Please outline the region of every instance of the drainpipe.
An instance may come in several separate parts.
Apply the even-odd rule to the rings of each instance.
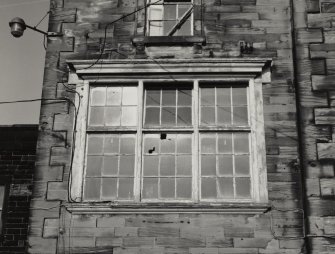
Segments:
[[[302,202],[302,208],[304,212],[304,218],[303,232],[305,247],[304,254],[310,254],[309,244],[309,240],[307,236],[308,230],[309,224],[308,226],[307,215],[308,207],[306,191],[305,178],[305,170],[303,160],[304,162],[303,149],[303,144],[304,144],[303,140],[302,125],[302,121],[301,117],[302,115],[300,105],[301,100],[300,95],[300,88],[298,82],[298,70],[297,66],[298,64],[297,57],[297,53],[296,42],[297,44],[296,36],[295,21],[294,12],[295,14],[294,1],[296,0],[290,0],[291,14],[291,27],[292,49],[293,71],[293,79],[294,77],[293,83],[295,88],[296,104],[296,120],[298,136],[298,151],[299,155],[300,183],[300,187]]]

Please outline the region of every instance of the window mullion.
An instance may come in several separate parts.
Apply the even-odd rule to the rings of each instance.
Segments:
[[[200,154],[199,147],[199,109],[199,81],[195,79],[194,83],[192,100],[193,110],[193,128],[194,126],[193,140],[194,144],[192,149],[192,159],[193,163],[192,168],[192,176],[193,174],[192,183],[192,194],[193,201],[198,202],[200,199],[199,193],[200,191],[200,182],[199,163],[200,162],[199,158]]]
[[[141,185],[142,163],[142,144],[143,140],[142,136],[143,136],[142,132],[144,105],[144,95],[143,82],[141,79],[138,83],[138,114],[137,135],[137,140],[136,145],[137,143],[136,152],[136,166],[135,170],[134,187],[134,197],[136,202],[140,202],[141,198]]]

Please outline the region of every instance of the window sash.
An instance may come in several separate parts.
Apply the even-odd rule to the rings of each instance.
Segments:
[[[200,136],[204,133],[225,133],[242,132],[251,133],[251,126],[233,126],[223,127],[203,126],[200,125],[200,101],[201,100],[199,90],[205,85],[201,84],[199,87],[199,83],[197,80],[193,82],[192,97],[192,113],[193,125],[186,128],[165,128],[161,126],[156,127],[150,126],[150,128],[145,127],[144,122],[144,114],[145,106],[144,102],[145,98],[144,93],[145,91],[143,81],[138,81],[138,105],[143,105],[143,107],[139,107],[138,122],[143,124],[138,124],[137,128],[128,129],[124,129],[116,127],[103,127],[89,129],[93,127],[87,126],[87,135],[94,132],[121,133],[125,133],[129,132],[136,133],[136,140],[135,159],[136,163],[135,167],[134,184],[134,200],[117,200],[115,201],[134,202],[208,202],[206,201],[215,202],[234,201],[236,202],[251,201],[253,195],[251,192],[251,198],[245,199],[226,199],[228,198],[201,199],[201,181],[200,172],[201,154],[197,152],[200,146]],[[162,132],[167,133],[171,132],[186,133],[192,133],[193,140],[192,163],[193,167],[192,174],[192,198],[183,200],[181,199],[141,199],[143,184],[143,161],[144,153],[142,152],[143,146],[143,136],[150,133],[160,133]],[[220,83],[224,85],[224,81]],[[250,172],[251,178],[252,176],[252,172]],[[149,85],[151,83],[144,83]]]

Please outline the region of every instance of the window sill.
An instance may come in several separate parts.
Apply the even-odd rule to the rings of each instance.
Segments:
[[[67,205],[67,210],[74,214],[156,214],[179,213],[190,213],[213,214],[259,214],[267,212],[270,208],[270,205],[266,203],[238,203],[216,204],[211,203],[205,204],[186,204],[154,203],[132,204],[126,204],[104,203],[73,203]]]
[[[174,46],[191,45],[198,44],[205,45],[206,41],[205,37],[201,36],[137,36],[132,39],[132,43],[136,46],[140,45],[151,46]]]

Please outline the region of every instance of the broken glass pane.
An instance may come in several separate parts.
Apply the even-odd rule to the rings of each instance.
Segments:
[[[156,154],[160,152],[159,149],[159,144],[160,142],[159,135],[145,135],[144,138],[144,153],[147,154]]]
[[[169,134],[166,137],[166,139],[161,139],[161,153],[170,153],[170,154],[175,152],[175,135]]]

